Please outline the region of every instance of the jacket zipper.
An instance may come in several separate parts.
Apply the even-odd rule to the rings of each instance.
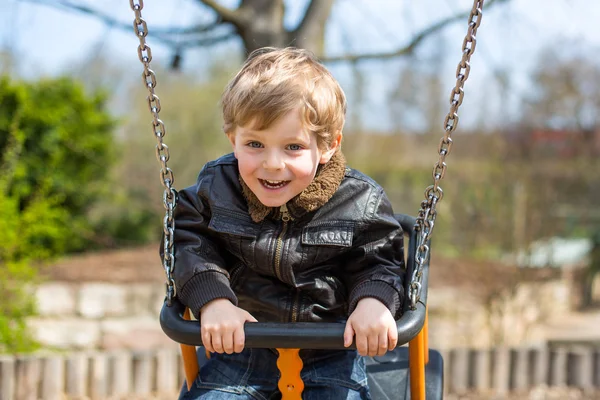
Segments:
[[[281,273],[281,261],[283,249],[283,237],[287,231],[289,221],[292,219],[287,208],[287,204],[283,204],[280,209],[283,226],[281,231],[277,238],[275,261],[275,268],[276,276],[282,281],[283,281]],[[299,292],[297,291],[294,297],[292,308],[292,322],[297,322]]]
[[[277,238],[276,246],[275,263],[275,273],[279,280],[283,281],[281,274],[281,262],[283,247],[283,237],[287,230],[288,223],[291,218],[288,211],[286,204],[283,204],[280,209],[281,213],[281,218],[283,222],[283,226],[281,231]]]
[[[300,291],[297,289],[295,294],[292,309],[292,318],[291,322],[297,322],[298,318],[298,307]]]

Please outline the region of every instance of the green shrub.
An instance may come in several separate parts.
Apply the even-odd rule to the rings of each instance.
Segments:
[[[115,122],[105,110],[105,96],[101,94],[87,95],[80,84],[65,78],[35,82],[13,82],[6,77],[0,79],[0,213],[0,324],[0,352],[14,353],[34,350],[36,345],[27,329],[26,318],[35,314],[34,290],[39,266],[59,255],[84,248],[94,231],[87,218],[87,211],[106,195],[107,177],[114,160],[112,130]]]

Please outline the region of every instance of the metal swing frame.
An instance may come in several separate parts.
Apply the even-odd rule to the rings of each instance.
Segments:
[[[468,20],[468,28],[462,46],[462,57],[456,69],[456,83],[450,94],[450,109],[443,122],[444,134],[438,146],[438,159],[433,168],[433,184],[427,187],[416,219],[408,216],[397,216],[405,231],[410,233],[410,244],[407,265],[410,278],[407,287],[408,299],[403,316],[397,321],[398,333],[398,346],[409,343],[410,392],[412,400],[425,400],[425,366],[428,362],[429,352],[427,335],[428,325],[426,300],[428,271],[430,255],[430,240],[437,215],[437,204],[444,198],[440,182],[445,176],[447,165],[445,160],[451,150],[453,142],[451,136],[458,126],[458,110],[464,98],[464,85],[470,73],[470,60],[475,50],[477,31],[481,23],[484,0],[474,0]],[[166,276],[166,296],[160,319],[162,328],[170,338],[180,343],[188,389],[199,373],[196,346],[201,346],[200,324],[190,320],[190,313],[176,298],[176,288],[173,276],[175,266],[174,251],[174,238],[175,224],[173,213],[177,204],[177,193],[174,187],[174,174],[167,164],[170,158],[168,146],[164,142],[166,131],[165,125],[159,116],[161,109],[160,99],[155,92],[157,82],[155,73],[150,67],[152,56],[151,49],[146,42],[148,30],[146,21],[142,18],[143,0],[130,0],[130,6],[135,15],[133,23],[134,31],[139,40],[138,57],[143,66],[142,81],[148,92],[147,101],[152,117],[152,130],[157,141],[156,156],[160,164],[160,179],[164,188],[163,201],[165,212],[163,221],[164,241],[163,265]],[[299,348],[328,349],[343,349],[343,324],[311,323],[278,324],[273,323],[254,323],[245,325],[246,347],[255,348],[275,347],[280,349],[279,367],[282,374],[278,385],[285,400],[301,399],[303,384],[299,374],[303,364],[298,354]]]

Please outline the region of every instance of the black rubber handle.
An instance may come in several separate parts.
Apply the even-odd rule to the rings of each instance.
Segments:
[[[345,326],[343,323],[262,323],[245,323],[245,348],[292,348],[315,349],[344,349],[343,340],[343,334]],[[183,315],[186,307],[175,298],[171,306],[163,305],[160,317],[161,327],[168,337],[179,343],[198,346],[202,345],[199,322],[184,320]],[[415,310],[409,310],[397,321],[398,333],[398,345],[403,345],[416,336],[423,326],[425,314],[425,306],[420,302]]]

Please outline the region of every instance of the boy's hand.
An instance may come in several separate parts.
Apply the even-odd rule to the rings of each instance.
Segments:
[[[383,355],[389,350],[393,350],[397,344],[397,330],[396,323],[389,309],[381,302],[374,298],[363,298],[358,303],[355,309],[347,321],[344,333],[344,347],[351,346],[353,337],[356,336],[356,345],[358,352],[361,356],[370,356]]]
[[[244,348],[245,339],[244,330],[244,322],[258,322],[255,318],[246,311],[234,305],[227,299],[216,299],[202,306],[200,312],[201,334],[203,344],[207,351],[212,352],[232,354],[233,352],[240,353]]]

